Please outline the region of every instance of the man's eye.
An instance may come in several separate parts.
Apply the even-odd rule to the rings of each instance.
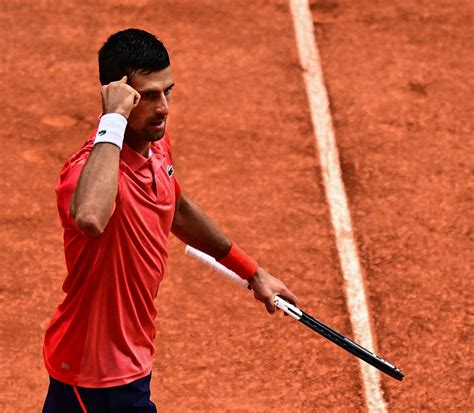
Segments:
[[[169,90],[165,90],[164,94],[167,96],[170,95],[171,91],[171,89],[167,89]]]

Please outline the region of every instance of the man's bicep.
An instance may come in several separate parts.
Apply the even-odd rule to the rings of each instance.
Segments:
[[[178,227],[179,227],[183,225],[184,212],[185,205],[187,201],[186,195],[180,190],[179,193],[176,193],[176,202],[175,209],[172,226],[171,230],[174,234]]]
[[[70,166],[67,170],[62,173],[56,188],[57,206],[63,228],[74,226],[74,217],[75,213],[74,202],[74,192],[85,162],[81,162]]]

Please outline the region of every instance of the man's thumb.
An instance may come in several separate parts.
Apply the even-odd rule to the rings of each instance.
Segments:
[[[274,304],[273,301],[267,300],[266,299],[265,304],[267,310],[270,314],[274,314],[276,309]]]

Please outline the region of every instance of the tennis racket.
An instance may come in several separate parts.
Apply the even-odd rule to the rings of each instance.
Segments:
[[[295,306],[276,295],[274,301],[276,307],[297,320],[314,331],[331,341],[340,347],[366,362],[386,374],[400,381],[405,377],[402,371],[390,363],[354,342]],[[242,279],[235,273],[218,262],[212,257],[188,245],[185,250],[186,254],[198,260],[207,265],[234,282],[249,289],[251,289],[247,281]]]

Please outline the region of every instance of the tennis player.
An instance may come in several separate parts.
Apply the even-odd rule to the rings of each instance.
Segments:
[[[45,365],[50,377],[50,384],[43,409],[43,413],[122,412],[157,412],[156,407],[150,398],[150,384],[154,347],[156,311],[154,301],[166,267],[168,237],[171,232],[184,242],[212,256],[250,283],[256,299],[264,303],[269,314],[275,311],[273,298],[276,293],[295,304],[296,298],[281,281],[264,270],[237,245],[230,240],[181,189],[172,165],[170,139],[166,127],[174,83],[167,50],[155,36],[139,29],[128,29],[112,35],[99,51],[99,71],[102,88],[103,112],[97,128],[79,151],[68,160],[62,169],[56,188],[58,209],[64,232],[64,247],[68,274],[62,286],[66,296],[58,306],[46,330],[43,350]]]

